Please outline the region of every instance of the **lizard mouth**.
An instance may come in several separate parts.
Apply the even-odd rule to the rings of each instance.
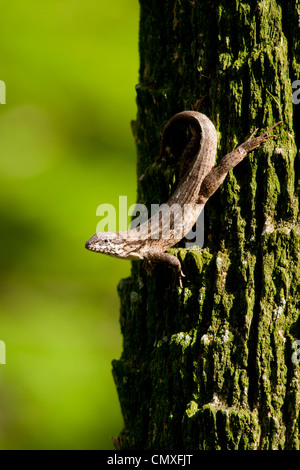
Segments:
[[[95,247],[91,246],[88,242],[86,242],[85,247],[87,250],[92,251],[97,251]]]
[[[99,238],[97,234],[94,234],[85,244],[85,248],[89,250],[90,251],[101,253],[107,253],[110,242],[108,238],[100,239]]]
[[[90,251],[96,251],[94,252],[100,251],[95,243],[93,239],[93,236],[92,238],[88,240],[85,244],[85,248],[89,250]]]

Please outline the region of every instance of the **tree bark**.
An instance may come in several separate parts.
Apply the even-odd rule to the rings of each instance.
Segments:
[[[138,153],[138,201],[146,204],[166,202],[178,182],[177,161],[185,143],[181,134],[174,142],[171,154],[157,162],[162,128],[172,115],[185,109],[195,109],[203,100],[201,109],[215,124],[219,138],[217,160],[246,139],[254,128],[266,129],[280,119],[285,123],[275,131],[279,136],[251,154],[230,173],[205,208],[205,243],[202,249],[175,248],[170,250],[180,258],[185,275],[184,288],[173,287],[171,269],[158,265],[150,277],[140,262],[132,263],[132,276],[121,281],[118,288],[121,300],[120,322],[124,340],[122,357],[113,362],[113,371],[125,424],[117,444],[121,449],[184,450],[211,449],[299,449],[300,413],[300,365],[292,357],[296,340],[300,338],[300,283],[299,174],[300,106],[292,103],[292,82],[300,78],[300,1],[204,0],[200,2],[184,0],[140,0],[140,76],[137,91],[138,115],[133,127]]]

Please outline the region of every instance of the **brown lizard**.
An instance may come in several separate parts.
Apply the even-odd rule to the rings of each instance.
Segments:
[[[166,125],[163,131],[160,156],[162,156],[175,123],[185,122],[190,126],[192,137],[180,158],[184,159],[192,153],[194,157],[192,163],[179,183],[175,191],[164,207],[138,227],[127,231],[97,233],[84,244],[88,250],[106,254],[117,258],[135,260],[144,260],[150,268],[152,262],[167,263],[177,271],[180,288],[182,288],[182,279],[184,275],[181,268],[181,264],[177,257],[165,251],[180,241],[193,227],[207,201],[223,182],[229,170],[233,168],[244,159],[247,154],[268,140],[277,135],[270,135],[269,131],[283,122],[278,122],[258,137],[254,137],[258,130],[257,128],[246,141],[234,150],[223,157],[218,166],[214,167],[217,147],[217,135],[214,125],[207,116],[195,111],[183,111],[173,116]]]

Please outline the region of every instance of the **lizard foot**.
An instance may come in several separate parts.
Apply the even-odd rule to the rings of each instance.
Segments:
[[[182,270],[180,269],[178,272],[178,280],[179,286],[182,290],[183,289],[182,278],[182,277],[186,277],[185,276]]]
[[[178,283],[180,288],[183,288],[182,279],[185,276],[181,268],[181,263],[177,257],[168,253],[164,252],[154,251],[147,253],[147,258],[144,259],[144,264],[143,264],[145,268],[147,273],[151,273],[153,267],[153,263],[163,263],[168,265],[172,268],[175,275],[174,279],[176,286]]]
[[[151,275],[154,267],[152,262],[150,260],[146,259],[143,262],[143,267],[148,275]]]
[[[276,138],[278,136],[273,134],[269,134],[269,132],[277,126],[283,123],[283,121],[279,121],[262,134],[260,136],[254,137],[258,130],[258,128],[254,130],[254,131],[250,136],[242,145],[243,148],[248,152],[249,152],[257,148],[263,143],[267,141],[272,138]]]

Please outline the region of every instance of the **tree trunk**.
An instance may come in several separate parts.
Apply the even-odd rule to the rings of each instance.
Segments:
[[[256,126],[264,130],[279,120],[285,123],[275,130],[278,137],[252,153],[230,173],[205,208],[205,243],[202,249],[175,248],[170,251],[180,257],[185,275],[183,290],[173,285],[171,269],[158,264],[150,277],[139,262],[132,263],[132,277],[120,281],[121,314],[120,321],[124,340],[122,357],[113,362],[113,371],[124,419],[124,430],[120,433],[118,446],[122,449],[176,450],[219,449],[299,449],[300,369],[295,341],[300,337],[300,269],[299,265],[300,237],[298,209],[299,183],[300,107],[292,103],[292,82],[300,78],[300,1],[190,0],[140,0],[140,82],[137,88],[138,115],[133,127],[138,153],[138,201],[146,204],[166,202],[178,182],[176,163],[184,145],[181,135],[172,147],[172,155],[157,161],[163,126],[171,116],[182,110],[195,109],[202,102],[201,111],[215,123],[219,138],[217,161],[247,138]]]

